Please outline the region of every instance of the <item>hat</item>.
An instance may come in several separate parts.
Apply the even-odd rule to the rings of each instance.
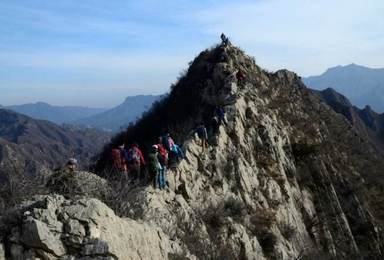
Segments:
[[[152,148],[156,149],[157,151],[158,149],[158,145],[153,145]]]

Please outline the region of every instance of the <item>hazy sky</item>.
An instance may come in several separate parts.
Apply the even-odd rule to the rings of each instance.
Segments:
[[[218,42],[220,33],[225,32],[234,43],[256,58],[256,62],[263,67],[272,70],[287,68],[303,76],[320,74],[328,67],[353,63],[374,67],[384,67],[384,0],[266,0],[252,1],[206,0],[157,0],[109,0],[0,0],[0,104],[4,105],[43,101],[58,105],[80,105],[101,107],[117,105],[128,95],[165,93],[178,75],[200,51]]]

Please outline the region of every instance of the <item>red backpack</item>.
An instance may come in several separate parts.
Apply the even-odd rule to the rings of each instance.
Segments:
[[[112,153],[111,151],[113,163],[116,168],[120,170],[124,171],[126,170],[125,161],[121,152],[119,149],[112,149]]]
[[[161,157],[161,159],[162,159],[160,163],[163,163],[161,164],[166,165],[168,162],[168,153],[164,146],[162,144],[158,144],[158,152]]]

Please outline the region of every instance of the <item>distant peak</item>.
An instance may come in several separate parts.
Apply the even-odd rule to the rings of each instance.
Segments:
[[[34,104],[41,106],[52,106],[50,104],[43,102],[39,102],[41,101],[37,102]]]
[[[347,65],[338,65],[334,67],[331,67],[327,69],[327,72],[332,71],[340,70],[351,69],[361,68],[362,69],[370,69],[370,68],[365,66],[359,65],[355,63],[351,63]]]

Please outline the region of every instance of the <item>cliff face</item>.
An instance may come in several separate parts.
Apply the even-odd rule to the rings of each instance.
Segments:
[[[260,69],[251,58],[231,45],[204,52],[198,56],[185,76],[173,88],[168,98],[158,105],[134,126],[115,138],[111,146],[136,139],[145,146],[151,144],[162,131],[171,129],[179,142],[183,141],[187,159],[181,162],[177,171],[168,170],[169,190],[156,190],[150,186],[134,186],[124,187],[116,192],[114,199],[120,205],[110,204],[116,213],[153,228],[160,228],[169,243],[174,242],[161,257],[167,259],[280,259],[343,259],[352,257],[374,259],[383,259],[383,244],[381,238],[381,225],[384,218],[382,196],[383,181],[381,177],[384,167],[383,159],[369,142],[357,132],[343,115],[337,113],[306,88],[296,74],[285,70],[270,74]],[[188,126],[202,120],[210,121],[215,105],[224,105],[227,112],[227,124],[220,126],[218,135],[210,135],[210,148],[202,154],[198,140],[189,135]],[[156,259],[145,254],[150,246],[144,243],[136,249],[140,253],[120,259]],[[108,165],[108,149],[101,156],[98,165],[99,170]],[[246,74],[246,81],[238,83],[235,74],[240,67]],[[153,120],[158,127],[145,128]],[[79,247],[84,251],[88,243],[79,243]],[[3,240],[8,246],[12,238],[8,237]],[[196,107],[190,107],[188,103],[195,103]],[[121,227],[127,230],[135,227]]]

